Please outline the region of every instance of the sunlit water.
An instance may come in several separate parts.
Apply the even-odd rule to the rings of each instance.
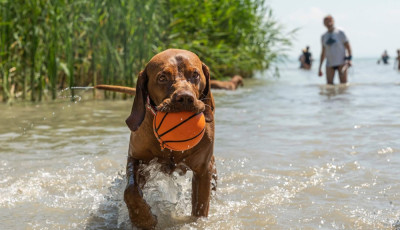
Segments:
[[[158,229],[395,229],[400,227],[400,74],[390,66],[377,66],[374,60],[357,60],[350,72],[350,85],[346,87],[325,87],[323,78],[316,77],[316,69],[310,72],[297,70],[297,62],[281,66],[281,75],[279,79],[263,77],[246,81],[244,87],[234,92],[214,91],[217,106],[215,151],[218,174],[218,189],[211,201],[209,217],[196,220],[190,219],[191,205],[190,201],[191,179],[190,173],[183,177],[176,175],[169,177],[158,172],[157,165],[151,165],[152,178],[146,186],[145,196],[151,205],[153,212],[159,216]],[[129,136],[129,131],[124,122],[131,108],[132,100],[120,101],[83,99],[74,104],[66,99],[69,92],[62,92],[62,99],[55,103],[34,105],[28,104],[0,105],[0,229],[126,229],[130,227],[126,208],[122,198],[125,181],[124,175]],[[91,95],[90,91],[76,91],[83,95]]]

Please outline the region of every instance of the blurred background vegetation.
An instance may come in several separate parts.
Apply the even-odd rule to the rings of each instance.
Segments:
[[[272,12],[264,0],[90,0],[0,0],[0,92],[3,102],[19,98],[23,100],[39,101],[56,98],[58,90],[76,86],[89,86],[99,84],[107,84],[135,86],[135,77],[153,55],[168,48],[179,48],[194,51],[210,68],[213,78],[220,79],[239,74],[245,77],[251,77],[255,71],[269,69],[271,64],[279,60],[290,45],[291,32],[285,33],[277,21],[273,18]]]

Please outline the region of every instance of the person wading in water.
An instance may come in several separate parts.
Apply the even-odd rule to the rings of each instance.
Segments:
[[[300,68],[309,70],[310,68],[311,70],[312,60],[312,55],[309,50],[309,46],[308,46],[302,51],[302,55],[300,57],[300,61],[301,63]]]
[[[340,83],[343,84],[347,83],[347,70],[352,64],[352,53],[351,49],[350,44],[346,35],[341,29],[335,28],[333,18],[330,14],[323,19],[324,24],[328,31],[322,35],[321,39],[322,45],[322,50],[320,60],[319,71],[318,75],[323,77],[322,66],[325,56],[327,60],[326,65],[326,76],[327,84],[334,84],[334,79],[335,71],[337,70],[339,75]]]

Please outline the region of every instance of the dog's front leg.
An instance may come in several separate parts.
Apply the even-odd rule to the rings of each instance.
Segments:
[[[211,181],[212,175],[212,171],[209,170],[209,167],[205,167],[203,171],[197,172],[193,172],[192,187],[192,215],[197,217],[201,217],[202,216],[206,217],[208,216],[210,197]]]
[[[157,223],[157,218],[151,213],[151,209],[150,207],[143,198],[143,194],[139,186],[139,180],[140,174],[139,176],[138,169],[140,164],[138,160],[128,156],[126,172],[128,181],[124,193],[124,199],[127,206],[129,212],[129,216],[131,221],[134,226],[145,229],[153,229]]]

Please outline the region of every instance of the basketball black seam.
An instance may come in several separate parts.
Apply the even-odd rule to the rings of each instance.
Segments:
[[[157,116],[154,117],[153,126],[154,124],[155,133],[157,134],[156,137],[158,140],[161,140],[159,137],[158,131],[162,124],[165,118],[168,114],[168,112],[167,112],[162,119],[157,129],[156,125],[157,123],[156,118]]]
[[[198,115],[199,114],[201,113],[197,113],[193,115],[183,121],[170,129],[159,135],[157,136],[160,138],[164,135],[168,133],[178,127],[192,118]],[[158,128],[156,131],[158,135]],[[163,121],[162,119],[161,123]]]
[[[168,114],[168,112],[166,113],[165,114],[160,123],[158,126],[157,128],[156,126],[156,131],[158,135],[158,132],[157,132],[161,126],[165,118]],[[155,118],[156,120],[157,115]],[[158,122],[154,123],[157,124],[157,123]]]
[[[165,143],[169,143],[184,142],[189,141],[194,139],[202,134],[205,130],[205,128],[203,128],[198,134],[191,138],[184,140],[175,140],[167,141],[163,141],[164,145]]]

